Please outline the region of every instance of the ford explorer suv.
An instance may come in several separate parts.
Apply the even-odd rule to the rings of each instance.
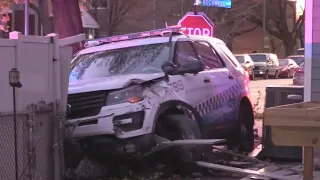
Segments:
[[[250,100],[250,82],[248,74],[241,66],[223,41],[217,38],[202,36],[188,36],[184,34],[185,28],[181,27],[172,27],[163,29],[103,38],[86,42],[85,48],[76,54],[72,62],[68,94],[68,106],[66,127],[72,132],[72,139],[79,144],[85,152],[96,158],[98,154],[111,155],[134,156],[148,152],[155,148],[160,140],[167,140],[222,139],[226,139],[228,148],[244,152],[252,151],[254,146],[254,116],[252,104]],[[175,153],[173,159],[180,161],[199,160],[202,152],[193,146],[181,146],[179,153]]]

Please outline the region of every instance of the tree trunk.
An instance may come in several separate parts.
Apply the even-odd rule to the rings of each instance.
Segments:
[[[304,33],[300,32],[299,37],[300,44],[300,48],[304,48],[305,44],[304,45],[305,41],[304,38],[305,40],[304,35]],[[303,26],[303,28],[304,28],[304,27]]]
[[[272,53],[276,53],[276,48],[277,50],[276,43],[274,37],[270,36],[269,35],[270,40],[271,50]]]
[[[283,44],[284,42],[285,49],[285,53],[286,57],[294,54],[295,42],[289,41],[284,41]]]
[[[60,38],[64,38],[80,34],[84,32],[82,24],[81,15],[79,4],[78,0],[52,0],[52,4],[54,19],[56,32],[59,34]],[[75,53],[81,49],[82,48],[80,43],[78,43],[73,45],[73,52]]]
[[[48,6],[48,0],[38,0],[38,9],[39,15],[38,13],[43,29],[44,36],[45,35],[55,32],[53,26],[53,22],[49,15]]]

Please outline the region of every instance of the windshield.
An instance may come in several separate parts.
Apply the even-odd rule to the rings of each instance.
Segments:
[[[245,59],[244,56],[235,56],[239,63],[244,63]]]
[[[292,59],[299,65],[304,62],[305,57],[304,59],[304,57],[295,56],[297,57],[293,56],[288,58]]]
[[[279,66],[285,66],[289,64],[289,61],[287,60],[279,60]]]
[[[138,74],[149,74],[163,72],[161,67],[164,62],[169,60],[170,48],[169,43],[159,43],[157,44],[153,44],[138,46],[102,51],[86,54],[80,55],[75,58],[70,75],[70,81],[113,76],[117,75]]]
[[[304,68],[304,63],[305,65],[304,61],[302,64],[301,62],[300,68]]]
[[[261,55],[255,54],[250,54],[251,59],[255,62],[266,62],[267,60],[267,55],[263,55],[259,54]]]

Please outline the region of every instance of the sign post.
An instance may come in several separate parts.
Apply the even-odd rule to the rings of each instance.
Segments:
[[[201,12],[197,12],[197,14],[194,14],[194,12],[188,12],[179,22],[178,24],[184,27],[186,27],[186,31],[185,34],[188,35],[194,35],[211,36],[211,38],[214,34],[214,25],[212,21],[207,17],[205,13]]]

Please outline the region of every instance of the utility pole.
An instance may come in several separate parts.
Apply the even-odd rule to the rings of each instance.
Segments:
[[[156,29],[156,0],[153,0],[153,29]]]
[[[24,7],[24,22],[25,20],[24,24],[25,28],[24,26],[24,32],[25,30],[24,34],[27,35],[29,35],[29,0],[25,0]]]
[[[181,0],[181,11],[180,15],[181,13],[180,17],[183,17],[184,13],[184,0]]]
[[[263,21],[262,19],[263,23],[262,21],[263,25],[263,31],[262,35],[263,33],[262,46],[262,51],[260,52],[265,52],[265,45],[266,39],[265,41],[266,33],[266,0],[263,0]]]

